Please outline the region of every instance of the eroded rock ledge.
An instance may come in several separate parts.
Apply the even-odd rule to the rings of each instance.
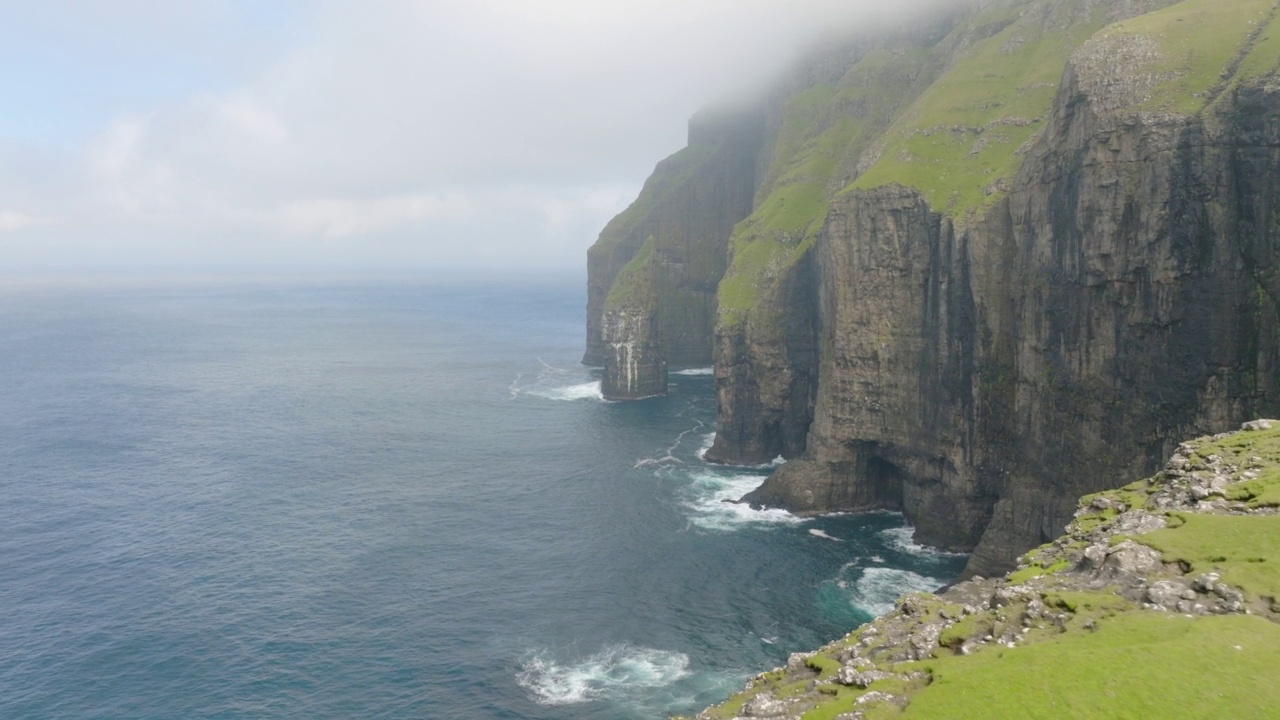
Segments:
[[[860,720],[893,717],[1267,717],[1275,708],[1274,664],[1280,653],[1280,507],[1280,421],[1247,422],[1241,431],[1183,442],[1159,474],[1119,489],[1084,497],[1065,535],[1021,557],[1016,571],[997,579],[972,578],[936,594],[910,594],[899,600],[895,610],[814,652],[793,654],[785,667],[755,676],[736,696],[697,715],[698,720],[769,718]]]

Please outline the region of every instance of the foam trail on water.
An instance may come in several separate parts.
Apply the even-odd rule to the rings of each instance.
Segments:
[[[551,706],[575,704],[600,699],[620,700],[633,693],[667,686],[689,676],[689,657],[682,653],[622,645],[607,646],[600,652],[578,661],[562,664],[548,658],[545,651],[537,653],[524,662],[516,677],[517,682],[538,704]]]
[[[543,358],[537,358],[541,367],[535,378],[527,379],[528,373],[519,373],[509,386],[511,398],[515,399],[522,395],[527,395],[559,401],[595,400],[604,401],[599,380],[588,380],[581,369],[570,369],[560,368],[548,363]]]
[[[536,387],[525,392],[532,395],[546,399],[564,401],[587,400],[603,400],[600,381],[594,381],[568,386],[544,388]]]
[[[783,455],[778,455],[771,462],[759,465],[738,465],[734,467],[762,470],[775,468],[787,462]],[[703,441],[701,446],[697,453],[697,458],[704,459],[707,451],[711,448],[714,443],[717,435],[713,432],[703,436]]]
[[[708,367],[704,368],[693,368],[674,371],[672,374],[684,376],[707,376],[714,375],[714,367]]]
[[[845,542],[839,538],[834,537],[819,529],[812,528],[808,530],[810,535],[821,538],[837,542]]]
[[[732,531],[747,525],[774,524],[796,525],[808,522],[808,518],[800,518],[782,509],[768,509],[758,510],[736,501],[760,485],[764,478],[758,475],[724,475],[709,471],[702,471],[691,474],[692,483],[689,492],[694,496],[683,504],[694,513],[691,519],[692,524],[704,529],[720,531]]]
[[[937,589],[941,583],[934,579],[906,570],[892,568],[874,567],[863,570],[860,578],[853,583],[852,600],[854,605],[874,615],[878,616],[891,611],[897,599],[906,593],[915,592],[927,592]]]
[[[633,467],[637,468],[646,466],[659,465],[666,463],[684,464],[684,461],[677,458],[674,454],[682,443],[685,437],[699,430],[705,426],[705,422],[697,421],[697,425],[690,429],[680,433],[672,444],[666,448],[665,454],[659,457],[647,458],[638,459]]]

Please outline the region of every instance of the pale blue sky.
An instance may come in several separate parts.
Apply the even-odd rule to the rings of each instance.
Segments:
[[[864,0],[351,0],[44,0],[40,2],[0,1],[0,268],[0,275],[149,270],[367,271],[528,266],[548,270],[578,269],[601,226],[631,200],[655,162],[684,144],[685,120],[698,106],[759,87],[821,29],[855,26]]]
[[[305,37],[309,14],[316,5],[301,0],[268,2],[243,0],[128,3],[45,0],[38,2],[0,2],[0,94],[12,110],[0,114],[0,136],[10,141],[75,148],[100,129],[104,119],[126,112],[143,110],[200,91],[224,91],[233,88]]]

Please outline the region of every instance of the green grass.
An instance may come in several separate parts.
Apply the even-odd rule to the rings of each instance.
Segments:
[[[993,626],[993,618],[986,613],[978,615],[972,615],[962,619],[943,631],[939,638],[940,645],[954,650],[972,637],[990,632]]]
[[[1182,561],[1190,566],[1193,574],[1214,570],[1220,573],[1224,582],[1241,588],[1250,599],[1280,598],[1280,516],[1263,515],[1237,516],[1186,513],[1177,515],[1183,522],[1178,526],[1139,536],[1134,539],[1163,552],[1167,561]]]
[[[655,257],[655,240],[651,235],[641,246],[634,257],[626,264],[615,279],[606,298],[605,308],[618,308],[643,302],[647,296],[647,286],[652,274],[652,263]]]
[[[1245,502],[1249,508],[1273,507],[1280,506],[1280,468],[1272,468],[1252,480],[1241,482],[1228,488],[1226,495],[1227,499]]]
[[[1259,38],[1252,51],[1242,63],[1239,69],[1237,77],[1240,81],[1247,81],[1266,76],[1275,74],[1280,66],[1280,29],[1274,19]]]
[[[913,97],[932,57],[928,49],[916,47],[893,52],[882,49],[870,51],[836,83],[820,83],[794,96],[784,105],[779,132],[758,204],[752,214],[736,227],[731,242],[731,264],[721,283],[718,299],[721,325],[729,327],[739,326],[753,309],[770,304],[760,300],[768,297],[789,268],[811,247],[827,216],[832,191],[837,189],[863,152]],[[762,316],[756,318],[760,323],[768,324]]]
[[[1047,565],[1038,562],[1034,562],[1026,568],[1011,573],[1008,577],[1009,584],[1022,584],[1033,578],[1044,575],[1053,574],[1060,572],[1069,568],[1070,564],[1065,558],[1061,558]]]
[[[831,678],[841,669],[842,663],[835,659],[820,653],[807,658],[804,664],[809,668],[819,672],[819,680],[825,680]]]
[[[1040,12],[1043,2],[1031,3],[1023,18],[977,45],[930,87],[885,135],[880,160],[845,190],[868,189],[895,183],[919,189],[936,210],[958,216],[988,208],[1002,193],[998,180],[1010,178],[1022,162],[1016,151],[1041,129],[1070,55],[1088,39],[1123,42],[1131,38],[1153,40],[1157,51],[1141,70],[1160,79],[1138,109],[1193,114],[1203,109],[1223,82],[1223,73],[1242,51],[1250,34],[1263,23],[1272,23],[1238,68],[1240,79],[1274,73],[1280,61],[1280,31],[1270,16],[1274,0],[1185,0],[1170,7],[1105,27],[1104,12],[1076,18],[1069,24]],[[1031,124],[1010,126],[1009,119]]]
[[[996,187],[996,181],[1010,177],[1021,163],[1016,151],[1042,128],[1071,52],[1103,25],[1102,13],[1072,19],[1072,24],[1060,27],[1037,11],[1045,2],[1034,2],[1023,18],[978,44],[936,81],[886,134],[880,160],[846,189],[867,189],[895,183],[919,189],[936,210],[957,215],[989,205],[1002,193],[987,189]]]
[[[1076,614],[1101,612],[1106,613],[1124,610],[1132,608],[1132,603],[1117,595],[1105,592],[1064,591],[1046,593],[1043,600],[1047,606],[1060,608]]]
[[[668,196],[681,192],[705,162],[715,154],[717,147],[713,145],[696,145],[686,147],[658,163],[653,173],[649,176],[636,200],[606,225],[597,243],[603,246],[616,245],[626,238],[636,226],[643,222],[652,211]]]
[[[1033,719],[1090,718],[1127,719],[1206,717],[1269,718],[1280,705],[1280,684],[1274,682],[1276,667],[1280,667],[1280,627],[1254,616],[1229,616],[1189,619],[1179,616],[1133,612],[1099,622],[1098,631],[1064,634],[1038,644],[920,663],[933,674],[933,683],[917,692],[901,717],[915,720],[1015,718]]]
[[[1116,24],[1099,33],[1099,39],[1147,38],[1155,41],[1159,53],[1140,70],[1165,79],[1152,90],[1151,97],[1140,105],[1141,109],[1193,114],[1203,109],[1211,98],[1208,91],[1221,83],[1223,71],[1244,48],[1246,39],[1263,23],[1270,22],[1273,0],[1185,0],[1178,4]],[[1274,66],[1276,55],[1267,56],[1267,50],[1274,52],[1273,40],[1242,70],[1259,75],[1268,61]]]

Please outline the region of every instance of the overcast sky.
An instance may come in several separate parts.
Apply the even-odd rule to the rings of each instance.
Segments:
[[[799,46],[824,27],[852,23],[860,0],[314,0],[0,0],[0,248],[0,274],[123,270],[408,271],[525,265],[548,270],[577,269],[604,222],[631,201],[655,162],[684,145],[686,119],[698,106],[746,91],[789,61]]]

